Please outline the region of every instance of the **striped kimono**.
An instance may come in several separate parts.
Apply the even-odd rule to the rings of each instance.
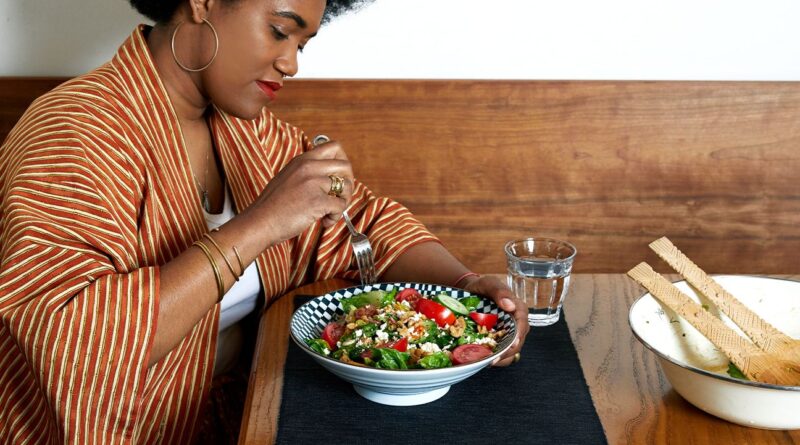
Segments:
[[[219,310],[215,305],[173,351],[152,367],[147,366],[155,331],[159,304],[159,267],[185,250],[207,230],[177,117],[159,78],[139,26],[107,65],[66,83],[36,100],[11,132],[0,151],[0,443],[190,443],[212,376]],[[217,110],[210,119],[212,133],[238,212],[251,204],[274,175],[294,157],[311,148],[306,135],[266,111],[254,121],[240,120]],[[342,224],[326,230],[318,222],[297,237],[270,248],[256,259],[266,299],[274,298],[302,284],[335,276],[356,278],[348,236]],[[360,229],[368,233],[376,253],[377,268],[382,273],[408,246],[435,239],[401,204],[374,196],[358,182],[351,208]]]

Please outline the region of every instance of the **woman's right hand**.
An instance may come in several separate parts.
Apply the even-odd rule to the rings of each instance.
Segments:
[[[276,244],[299,235],[318,220],[322,219],[324,226],[328,227],[334,224],[341,216],[352,196],[354,185],[352,167],[340,144],[334,140],[320,145],[309,151],[292,159],[268,184],[254,203],[248,208],[248,212],[254,213],[271,245]],[[334,175],[344,178],[344,190],[338,197],[329,194],[332,182],[330,175]]]

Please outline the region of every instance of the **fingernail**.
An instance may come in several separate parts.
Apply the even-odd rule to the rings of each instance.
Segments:
[[[496,364],[500,361],[500,359],[502,358],[498,357],[494,359],[491,364],[492,366]]]
[[[502,307],[503,305],[506,310],[507,310],[511,311],[515,309],[515,305],[511,299],[506,297],[501,300]]]

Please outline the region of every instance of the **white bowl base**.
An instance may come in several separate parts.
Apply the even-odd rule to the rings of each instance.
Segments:
[[[424,404],[432,402],[444,396],[449,390],[451,386],[448,386],[425,392],[413,394],[389,394],[371,390],[359,385],[353,384],[354,388],[357,393],[368,400],[385,405],[396,406],[412,406]]]

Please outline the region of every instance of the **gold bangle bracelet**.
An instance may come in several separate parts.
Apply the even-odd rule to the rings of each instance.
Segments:
[[[212,253],[205,244],[200,241],[195,241],[192,245],[200,248],[208,259],[211,265],[217,282],[218,288],[218,297],[217,304],[219,304],[223,299],[225,293],[224,284],[221,273],[217,264],[213,257]]]
[[[243,262],[236,246],[232,246],[232,249],[236,257],[243,275],[245,270],[245,268]]]
[[[235,245],[231,247],[235,255],[241,271],[240,277],[244,274],[246,268],[245,267],[237,247]],[[217,232],[220,230],[219,227],[216,227],[212,229],[211,228],[210,232]]]
[[[203,237],[208,239],[220,254],[228,267],[231,273],[237,282],[239,281],[239,277],[243,274],[243,272],[237,275],[232,265],[219,245],[208,233],[204,233]]]

